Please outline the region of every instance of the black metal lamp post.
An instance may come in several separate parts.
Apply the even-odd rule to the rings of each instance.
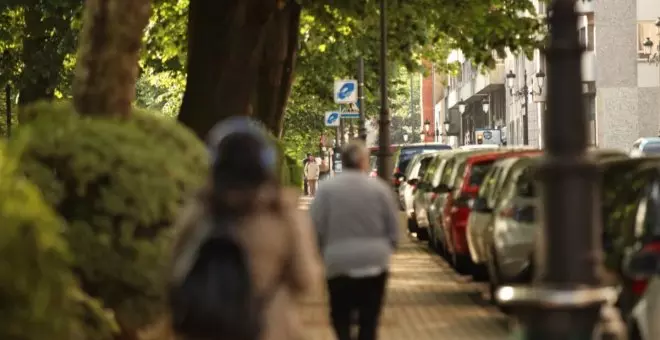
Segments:
[[[615,290],[602,287],[597,275],[602,253],[600,215],[600,191],[597,166],[586,157],[588,142],[587,123],[588,119],[583,105],[581,73],[581,56],[583,49],[578,38],[578,15],[575,10],[575,0],[554,0],[550,17],[551,33],[549,46],[547,50],[549,79],[547,93],[548,114],[544,116],[544,138],[546,154],[537,174],[541,184],[542,232],[536,253],[535,278],[532,287],[501,287],[497,294],[498,300],[521,308],[519,315],[525,327],[525,339],[532,340],[594,339],[593,335],[600,316],[601,307],[617,295]]]
[[[388,86],[387,63],[387,41],[386,0],[380,0],[380,36],[381,40],[380,53],[380,100],[381,104],[379,128],[379,146],[378,173],[379,177],[388,182],[390,181],[393,172],[391,158],[392,154],[390,148],[390,133],[389,129],[390,121],[390,114],[388,104]]]
[[[536,73],[536,76],[538,88],[538,92],[534,92],[534,88],[530,89],[527,83],[527,70],[525,69],[523,76],[523,87],[519,90],[515,90],[515,83],[516,75],[510,69],[506,77],[507,83],[511,96],[522,97],[524,113],[523,118],[523,141],[524,145],[529,145],[529,140],[528,116],[529,108],[529,95],[541,95],[543,90],[544,81],[546,75],[542,70]]]

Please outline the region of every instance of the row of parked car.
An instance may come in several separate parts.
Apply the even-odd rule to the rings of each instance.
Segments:
[[[542,150],[527,148],[501,148],[482,145],[452,149],[435,143],[396,147],[395,161],[398,166],[393,175],[393,185],[408,221],[408,231],[441,255],[460,273],[488,283],[491,298],[501,285],[529,283],[535,274],[534,259],[538,244],[544,243],[540,219],[543,207],[540,203],[540,187],[535,178],[535,170],[543,158]],[[600,208],[603,230],[602,238],[604,246],[602,280],[604,284],[620,287],[618,306],[629,325],[630,339],[660,339],[660,323],[652,320],[660,321],[660,279],[653,277],[660,273],[660,158],[644,156],[629,157],[626,153],[614,150],[592,149],[587,154],[599,167],[601,175]],[[589,268],[591,259],[566,259],[566,261],[585,261],[585,268]]]

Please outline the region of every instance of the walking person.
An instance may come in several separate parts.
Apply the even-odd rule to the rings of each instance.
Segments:
[[[309,195],[309,188],[306,176],[303,174],[304,189],[304,193],[305,195]],[[312,156],[311,153],[307,153],[302,163],[303,163],[303,169],[305,168],[311,157]]]
[[[313,197],[315,196],[319,177],[320,175],[320,169],[319,165],[314,157],[310,154],[307,162],[304,168],[304,173],[308,186],[309,191],[309,195]]]
[[[390,258],[397,246],[400,232],[399,227],[398,210],[393,192],[387,184],[379,179],[369,177],[369,151],[360,141],[350,142],[342,151],[341,156],[343,167],[342,173],[326,181],[311,204],[310,213],[317,232],[320,248],[325,265],[330,307],[330,317],[338,340],[350,340],[354,314],[358,314],[359,340],[375,340],[385,293],[389,269]]]
[[[169,289],[173,328],[180,340],[303,340],[303,330],[297,314],[297,302],[304,294],[319,285],[322,278],[322,268],[310,219],[298,209],[298,194],[280,187],[277,174],[277,152],[264,132],[250,118],[235,118],[220,124],[211,131],[209,145],[212,158],[209,184],[184,211],[177,226],[173,251]]]
[[[319,182],[328,178],[330,173],[330,168],[327,161],[325,157],[322,157],[321,159],[321,163],[319,167],[320,169],[320,173]]]

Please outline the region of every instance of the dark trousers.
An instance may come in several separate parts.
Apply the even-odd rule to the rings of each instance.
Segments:
[[[388,274],[384,273],[378,276],[362,278],[338,277],[328,280],[330,315],[333,327],[338,340],[351,340],[351,329],[354,322],[354,317],[357,312],[357,320],[359,328],[358,340],[373,340],[377,339],[377,333],[380,316],[384,298],[385,290]]]

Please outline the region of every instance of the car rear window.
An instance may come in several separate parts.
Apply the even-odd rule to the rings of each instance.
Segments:
[[[469,186],[478,186],[482,184],[485,177],[488,172],[493,165],[494,164],[494,160],[490,161],[475,163],[473,163],[471,168],[469,182]]]
[[[647,144],[643,146],[642,151],[647,154],[650,154],[655,155],[660,154],[660,143],[647,143]]]
[[[399,168],[404,169],[415,155],[419,154],[425,151],[430,151],[449,150],[452,148],[448,145],[438,144],[436,145],[428,145],[408,147],[402,147],[400,151],[399,160]]]

